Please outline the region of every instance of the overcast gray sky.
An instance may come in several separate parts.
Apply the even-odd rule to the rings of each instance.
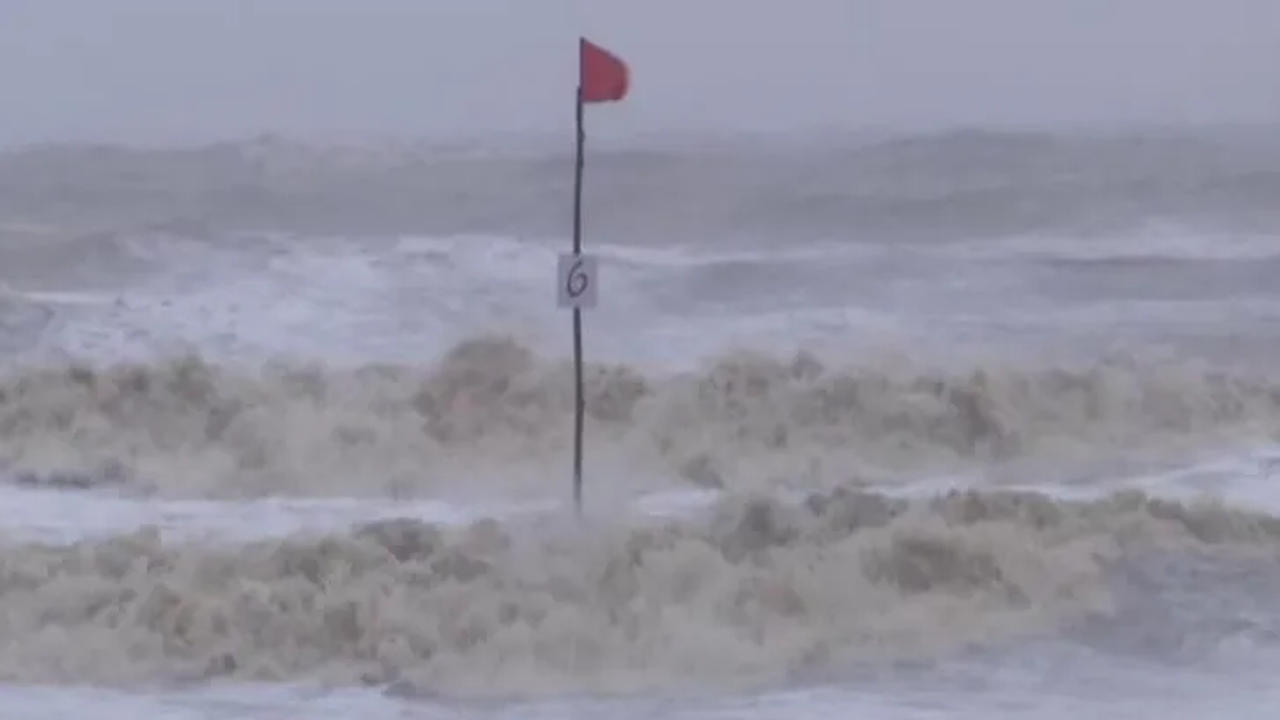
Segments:
[[[591,109],[593,132],[621,136],[679,131],[758,131],[799,133],[809,129],[894,125],[1280,122],[1280,0],[0,0],[0,144],[53,139],[182,142],[273,132],[310,137],[451,136],[489,132],[555,132],[571,124],[576,38],[581,32],[620,53],[633,68],[633,95],[621,105]]]

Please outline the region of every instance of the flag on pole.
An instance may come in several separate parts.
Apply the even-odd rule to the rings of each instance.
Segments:
[[[592,43],[584,38],[580,38],[580,84],[583,102],[604,102],[621,100],[627,93],[629,82],[629,75],[627,67],[620,59],[608,51]]]
[[[559,275],[562,303],[572,307],[575,381],[574,499],[578,514],[582,512],[583,437],[585,408],[583,370],[582,329],[582,308],[595,303],[597,279],[594,259],[582,254],[582,228],[581,219],[584,135],[583,126],[584,104],[622,100],[627,93],[629,81],[627,66],[610,52],[580,37],[579,42],[579,75],[575,98],[577,132],[574,193],[573,239],[572,253],[561,257]]]

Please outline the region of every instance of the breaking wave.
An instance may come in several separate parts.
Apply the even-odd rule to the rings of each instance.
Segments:
[[[272,681],[308,679],[344,684],[390,685],[396,690],[457,695],[629,690],[781,682],[873,663],[926,657],[1062,632],[1113,611],[1109,569],[1157,550],[1208,553],[1225,559],[1280,548],[1280,520],[1212,505],[1182,505],[1128,492],[1089,502],[1058,501],[1038,494],[967,492],[909,501],[840,488],[794,505],[750,495],[731,496],[703,515],[634,524],[606,521],[594,525],[548,520],[442,528],[409,519],[378,521],[338,533],[267,540],[236,546],[164,541],[152,530],[71,545],[0,544],[1,676],[8,681],[89,682],[130,685],[226,678]]]
[[[1254,446],[1280,437],[1280,382],[1191,364],[1116,357],[1082,368],[998,365],[946,372],[885,361],[831,367],[808,353],[785,359],[737,352],[722,356],[698,372],[655,376],[624,366],[592,366],[587,381],[589,468],[620,492],[680,484],[736,490],[784,486],[818,489],[854,481],[882,483],[925,473],[982,472],[990,479],[1034,471],[1037,478],[1095,471],[1109,463],[1159,457],[1173,462],[1192,452]],[[272,495],[449,495],[473,490],[487,494],[546,493],[550,477],[561,478],[571,443],[573,397],[570,367],[502,338],[481,338],[460,344],[432,367],[368,366],[353,370],[278,364],[251,371],[189,358],[143,364],[16,371],[0,382],[0,462],[12,482],[69,487],[113,486],[125,492],[176,497],[252,497]]]

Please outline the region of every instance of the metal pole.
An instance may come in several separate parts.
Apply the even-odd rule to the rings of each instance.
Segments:
[[[575,507],[580,517],[582,511],[582,476],[583,454],[584,414],[585,407],[583,373],[582,327],[581,309],[575,305],[573,309],[573,330],[575,377],[575,401],[574,494]],[[584,140],[582,87],[580,83],[576,92],[576,149],[573,234],[573,251],[575,256],[581,255],[581,202],[584,160],[583,155]]]

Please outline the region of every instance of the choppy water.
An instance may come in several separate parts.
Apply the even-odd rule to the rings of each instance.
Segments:
[[[960,133],[826,146],[601,151],[589,161],[588,246],[602,256],[602,306],[588,313],[587,523],[577,523],[566,504],[572,419],[568,319],[555,305],[551,275],[567,229],[566,157],[542,153],[318,150],[263,143],[167,152],[41,148],[0,158],[6,371],[0,382],[0,550],[1,710],[7,718],[94,711],[126,717],[797,717],[864,714],[880,717],[1264,716],[1272,705],[1280,644],[1280,497],[1271,480],[1280,458],[1280,286],[1270,279],[1280,267],[1280,149],[1262,138],[1231,135],[1096,138]]]

